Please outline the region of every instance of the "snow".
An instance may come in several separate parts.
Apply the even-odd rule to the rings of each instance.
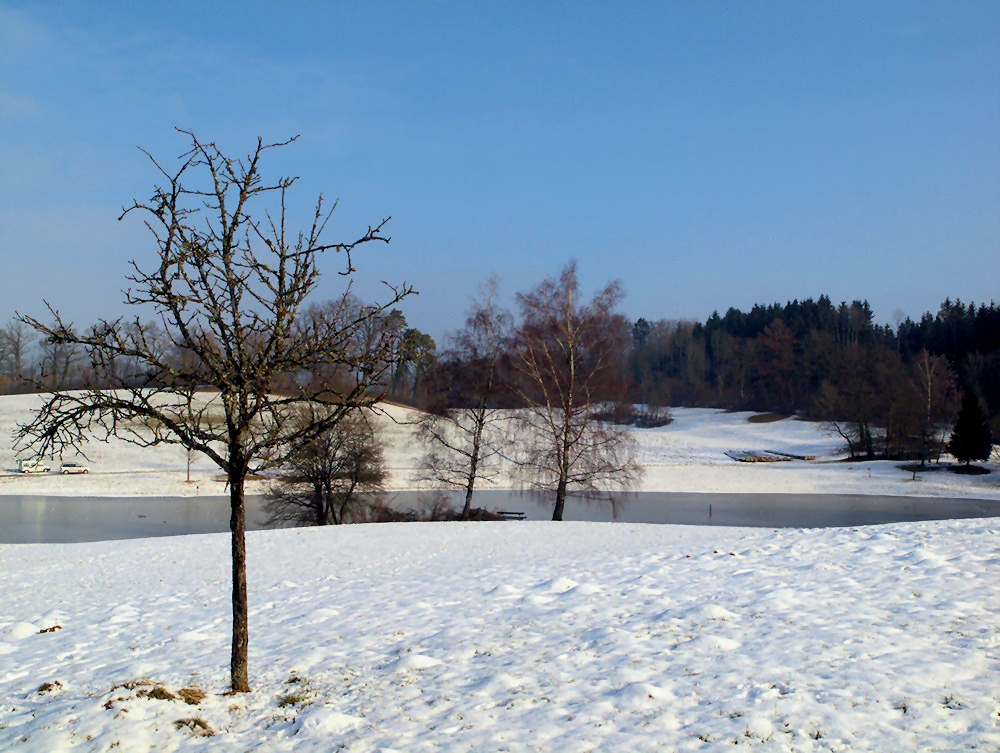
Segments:
[[[750,412],[733,413],[710,409],[674,408],[674,422],[659,429],[633,429],[646,470],[642,491],[767,493],[823,493],[1000,499],[1000,474],[962,476],[942,471],[913,475],[898,468],[896,462],[843,463],[842,441],[825,433],[817,423],[790,418],[770,423],[749,423]],[[119,440],[89,443],[86,449],[91,473],[74,476],[18,474],[11,432],[17,424],[28,422],[41,400],[40,396],[0,396],[0,493],[75,496],[176,496],[225,495],[226,487],[219,470],[202,456],[194,457],[191,483],[186,483],[186,452],[176,447],[139,448]],[[387,404],[381,422],[388,442],[387,461],[391,472],[390,489],[414,489],[413,472],[421,450],[413,438],[415,410]],[[759,464],[737,463],[723,453],[733,449],[773,450],[800,455],[817,455],[817,460]],[[249,481],[248,492],[261,493],[266,481]],[[496,488],[515,488],[508,476]],[[988,467],[1000,470],[995,462]]]
[[[994,585],[1000,539],[995,519],[833,529],[781,530],[566,522],[392,524],[248,533],[252,693],[227,696],[230,618],[229,540],[225,534],[63,545],[0,545],[0,750],[164,751],[183,749],[296,751],[508,750],[710,750],[735,743],[774,751],[999,749],[1000,594]],[[1000,498],[997,476],[958,476],[942,471],[912,477],[889,462],[841,463],[841,444],[807,421],[747,422],[751,414],[676,408],[671,426],[635,431],[649,491],[845,493]],[[225,493],[218,469],[197,457],[186,484],[186,453],[173,447],[142,449],[114,439],[86,447],[90,475],[18,475],[9,433],[39,405],[39,396],[0,397],[0,494],[91,496],[193,496]],[[384,420],[393,488],[410,489],[417,456],[410,409],[387,405]],[[815,460],[740,465],[723,454],[729,449],[757,449],[819,456]]]
[[[1000,595],[995,583],[1000,546],[996,520],[965,520],[847,529],[773,530],[586,523],[426,523],[254,532],[248,534],[252,693],[228,697],[229,621],[229,546],[226,534],[65,545],[0,545],[0,750],[408,751],[413,750],[712,750],[732,743],[779,751],[999,749]],[[182,688],[199,688],[208,695],[194,706],[174,698]]]

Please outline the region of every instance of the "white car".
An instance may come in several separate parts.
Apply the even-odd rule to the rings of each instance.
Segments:
[[[80,463],[72,462],[65,462],[61,464],[60,471],[61,474],[84,474],[89,473],[89,468]]]
[[[46,473],[50,470],[50,466],[46,465],[41,459],[33,459],[23,460],[18,460],[18,468],[19,472],[27,474],[37,474]]]

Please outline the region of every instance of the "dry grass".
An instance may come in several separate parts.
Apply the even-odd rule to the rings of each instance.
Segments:
[[[175,720],[174,724],[177,729],[181,729],[185,728],[196,736],[209,737],[216,735],[214,729],[203,719],[199,717],[194,717]]]
[[[279,708],[284,708],[301,703],[309,698],[308,692],[298,692],[296,693],[291,693],[280,697],[277,704]]]
[[[187,703],[197,705],[206,695],[197,688],[186,688],[180,691],[180,698],[165,687],[148,679],[144,678],[115,685],[111,689],[112,694],[117,690],[121,689],[134,692],[133,698],[137,699],[142,698],[154,700],[169,701],[183,700]],[[113,696],[103,706],[108,709],[113,708],[116,703],[129,700],[129,696],[125,695]],[[187,698],[198,699],[192,701]]]
[[[193,687],[189,687],[180,689],[177,694],[179,698],[189,705],[193,705],[197,706],[207,696],[201,689]]]
[[[137,692],[136,697],[147,697],[154,700],[164,700],[175,701],[179,698],[162,686],[156,686],[149,690],[141,690]]]

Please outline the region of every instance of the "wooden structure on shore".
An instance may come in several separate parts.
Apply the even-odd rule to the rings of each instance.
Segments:
[[[803,460],[813,460],[817,457],[814,455],[798,455],[776,451],[762,450],[731,450],[724,453],[736,462],[755,463],[788,462],[794,459]]]

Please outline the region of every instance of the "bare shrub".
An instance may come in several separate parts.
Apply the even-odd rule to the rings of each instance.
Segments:
[[[375,502],[377,493],[382,491],[388,474],[384,457],[384,442],[372,412],[358,409],[325,431],[300,445],[270,489],[266,506],[267,526],[294,525],[337,525],[364,518],[363,508]],[[297,420],[307,425],[319,419],[317,413],[324,414],[330,409],[322,406],[306,406]]]

